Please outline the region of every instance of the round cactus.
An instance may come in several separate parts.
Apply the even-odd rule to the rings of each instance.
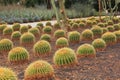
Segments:
[[[13,29],[9,27],[7,27],[3,30],[3,34],[4,36],[11,35],[13,31]]]
[[[16,31],[12,33],[11,38],[13,41],[20,40],[21,34],[19,31]]]
[[[108,29],[106,28],[102,28],[103,32],[104,33],[108,32]]]
[[[71,27],[72,30],[77,30],[79,27],[78,23],[73,23]]]
[[[118,24],[114,24],[113,26],[115,30],[120,30],[120,25]]]
[[[69,45],[68,40],[66,38],[62,37],[60,38],[58,38],[56,42],[56,46],[57,48],[68,47]]]
[[[85,28],[85,23],[84,22],[80,22],[79,25],[80,28]]]
[[[87,29],[83,31],[81,35],[82,38],[80,39],[85,40],[93,40],[93,38],[94,36],[92,31],[88,29]]]
[[[0,67],[0,80],[18,80],[16,75],[11,69]]]
[[[51,22],[46,22],[46,26],[52,26]]]
[[[92,27],[92,21],[91,20],[88,20],[86,21],[87,27]]]
[[[45,40],[49,42],[51,41],[51,36],[48,34],[43,34],[40,39],[41,40]]]
[[[68,41],[71,43],[79,43],[80,41],[80,33],[76,31],[71,31],[73,32],[69,32],[68,37]]]
[[[108,31],[113,32],[115,30],[113,26],[109,26],[107,27]]]
[[[109,20],[108,23],[108,25],[113,25],[114,24],[112,20]]]
[[[98,23],[98,26],[103,27],[101,28],[105,27],[105,24],[104,23]]]
[[[17,48],[13,48],[12,51],[11,49],[8,55],[8,61],[12,63],[21,63],[25,62],[29,60],[29,53],[25,48],[19,47],[15,47]]]
[[[91,29],[94,35],[94,37],[98,37],[102,35],[103,31],[101,27],[97,26],[95,26]]]
[[[55,28],[53,29],[61,29],[60,25],[57,23],[55,23],[53,27]]]
[[[4,25],[0,25],[0,34],[3,34],[3,30],[8,26]]]
[[[65,31],[63,30],[58,30],[54,32],[54,37],[56,38],[65,37]]]
[[[32,28],[27,31],[31,33],[36,37],[39,37],[40,36],[40,32],[38,28]]]
[[[120,31],[115,31],[114,34],[116,35],[117,41],[118,42],[120,42]]]
[[[47,62],[46,61],[38,60],[40,61],[36,61],[30,64],[25,71],[24,78],[24,80],[46,80],[50,79],[51,80],[54,76],[54,70],[52,66]]]
[[[25,33],[22,35],[21,35],[20,39],[20,43],[24,46],[30,46],[30,45],[35,43],[35,36],[31,33],[27,32]]]
[[[21,26],[20,25],[19,23],[14,23],[12,27],[14,31],[19,31]]]
[[[11,40],[7,39],[3,39],[1,40],[0,41],[0,52],[2,53],[10,51],[13,47],[13,44]]]
[[[46,26],[42,29],[43,33],[50,34],[52,33],[52,27],[48,26]]]
[[[113,22],[115,23],[119,23],[119,18],[117,17],[113,17]]]
[[[43,27],[43,23],[38,23],[37,26],[40,26],[41,30]]]
[[[81,45],[79,48],[78,46],[77,52],[76,52],[78,57],[95,57],[96,56],[96,52],[94,47],[92,45],[88,44],[85,44]]]
[[[74,65],[77,63],[77,58],[74,51],[72,49],[68,48],[62,48],[57,51],[55,53],[53,60],[55,65],[59,67],[73,66]]]
[[[116,35],[114,33],[110,32],[107,32],[102,35],[102,39],[106,42],[107,45],[114,45],[112,44],[116,43],[117,39],[116,41]]]
[[[106,44],[104,40],[99,38],[100,39],[95,39],[92,43],[93,47],[97,50],[95,51],[102,51],[106,48]]]
[[[51,47],[50,43],[44,40],[40,40],[42,41],[39,41],[34,45],[33,50],[35,54],[35,55],[40,56],[44,56],[48,55],[51,51]]]
[[[20,31],[23,35],[23,33],[28,32],[28,26],[22,26],[20,27]]]

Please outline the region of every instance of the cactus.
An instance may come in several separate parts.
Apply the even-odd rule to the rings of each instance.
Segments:
[[[92,45],[88,44],[84,44],[80,46],[79,46],[76,53],[77,53],[77,56],[81,58],[82,57],[96,57],[96,53],[95,49]]]
[[[11,40],[7,39],[3,39],[1,40],[0,41],[0,52],[2,53],[10,51],[13,47],[13,44]]]
[[[87,20],[86,23],[86,24],[88,28],[91,27],[92,27],[92,21],[91,20]]]
[[[46,26],[52,26],[51,22],[46,22]]]
[[[35,54],[35,55],[40,56],[44,56],[48,55],[51,51],[51,47],[50,43],[44,40],[40,40],[42,41],[39,41],[34,45],[33,50]]]
[[[9,36],[12,34],[13,30],[12,28],[8,27],[6,27],[3,31],[3,35],[6,36],[8,35]]]
[[[40,61],[36,61],[30,64],[25,71],[24,78],[24,80],[46,80],[50,79],[51,80],[52,77],[53,79],[54,74],[54,70],[52,66],[47,62],[46,61],[38,60]]]
[[[31,33],[36,37],[39,37],[40,36],[40,32],[38,28],[32,28],[27,31]]]
[[[115,30],[120,30],[120,25],[118,24],[114,24],[113,26]]]
[[[73,23],[71,27],[72,30],[77,30],[79,27],[78,23]]]
[[[12,51],[11,49],[8,55],[8,61],[12,63],[21,63],[25,62],[29,60],[29,53],[25,48],[19,47],[15,47],[17,48],[13,48]]]
[[[0,67],[0,80],[18,80],[16,75],[11,69]]]
[[[112,20],[109,20],[108,22],[108,26],[110,26],[114,24]]]
[[[14,23],[12,27],[14,31],[19,31],[21,26],[20,25],[19,23]]]
[[[24,46],[29,46],[35,43],[35,36],[31,33],[28,32],[24,33],[22,36],[21,34],[20,40],[20,44],[22,44]]]
[[[104,23],[98,23],[98,26],[103,27],[101,28],[105,27],[105,24]]]
[[[91,29],[92,33],[93,31],[94,37],[98,37],[102,35],[103,31],[102,28],[99,27],[99,26],[95,26]]]
[[[110,32],[107,32],[103,34],[101,38],[105,41],[108,46],[111,45],[115,44],[117,40],[116,39],[116,35],[114,33]]]
[[[48,26],[46,26],[42,29],[43,33],[50,34],[52,33],[52,27]]]
[[[22,26],[20,27],[20,31],[23,35],[23,33],[28,32],[28,26]]]
[[[83,31],[81,35],[82,38],[80,39],[88,41],[89,40],[93,40],[93,38],[94,36],[92,31],[88,29],[87,29]]]
[[[92,44],[96,51],[102,51],[106,48],[106,44],[104,40],[99,38],[97,39],[95,39],[92,43]]]
[[[106,28],[102,28],[103,32],[104,33],[108,32],[108,29]]]
[[[54,32],[54,37],[56,38],[65,37],[65,31],[63,30],[58,30]]]
[[[116,35],[117,41],[118,42],[120,42],[120,31],[115,31],[114,34]]]
[[[11,38],[13,41],[20,40],[21,34],[19,31],[16,31],[12,33]]]
[[[42,29],[44,27],[43,24],[44,23],[38,23],[37,26],[38,26]]]
[[[107,26],[108,31],[113,32],[115,30],[113,26]]]
[[[65,66],[69,67],[67,66],[72,66],[76,64],[77,62],[77,58],[74,51],[72,49],[68,48],[64,47],[66,48],[62,48],[56,51],[54,57],[53,58],[54,64],[58,67],[67,67]]]
[[[68,47],[69,45],[68,40],[66,38],[62,37],[60,38],[58,38],[56,42],[56,46],[57,48]]]
[[[8,26],[4,25],[0,25],[0,34],[3,34],[3,30]]]
[[[79,25],[80,28],[85,28],[85,23],[84,22],[80,22]]]
[[[80,33],[76,31],[71,31],[73,32],[69,32],[68,37],[68,41],[71,43],[79,43],[80,41]]]
[[[57,23],[56,22],[53,26],[55,30],[60,29],[61,29],[60,25]]]
[[[51,36],[48,34],[43,34],[40,39],[41,40],[45,40],[49,42],[51,41]]]

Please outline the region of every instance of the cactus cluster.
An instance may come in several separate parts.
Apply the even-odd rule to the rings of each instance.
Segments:
[[[46,26],[42,29],[43,33],[50,34],[52,33],[52,27],[50,26]]]
[[[40,61],[36,61],[30,64],[25,71],[24,78],[24,80],[49,80],[50,79],[51,80],[54,76],[54,70],[52,66],[47,62],[42,60],[38,60]]]
[[[68,35],[68,41],[71,43],[79,43],[80,41],[80,33],[76,31],[71,31],[73,32],[69,32]]]
[[[20,47],[16,47],[16,48],[11,49],[8,55],[8,61],[12,63],[21,63],[25,62],[29,60],[29,52],[24,48]]]
[[[101,38],[105,41],[107,45],[114,45],[112,44],[116,43],[117,39],[116,40],[116,35],[114,33],[110,32],[107,32],[103,34]]]
[[[36,56],[44,56],[48,55],[51,51],[51,47],[50,43],[44,40],[41,40],[39,41],[34,45],[33,50]]]
[[[56,38],[65,37],[65,35],[66,35],[64,30],[58,30],[54,32],[54,37]]]
[[[1,40],[0,41],[0,52],[2,53],[10,51],[13,47],[13,44],[11,40],[7,39],[3,39]]]
[[[23,33],[28,32],[28,26],[22,26],[20,27],[20,31],[23,35]]]
[[[88,29],[84,30],[81,34],[81,39],[84,40],[93,40],[94,36],[92,31]]]
[[[77,56],[81,58],[82,57],[95,57],[96,56],[96,52],[94,47],[92,45],[88,44],[84,44],[80,46],[79,46],[76,53],[77,53]]]
[[[92,43],[92,44],[96,51],[102,51],[106,48],[106,44],[104,40],[99,38],[97,39],[95,39]]]
[[[40,32],[38,28],[32,28],[27,31],[31,33],[36,37],[39,37],[40,36]]]
[[[29,46],[34,43],[35,43],[35,36],[31,33],[28,32],[24,33],[22,36],[21,34],[20,40],[20,44],[22,44],[24,46]]]
[[[3,31],[3,35],[5,36],[9,35],[10,36],[12,34],[13,30],[11,27],[6,27]]]
[[[74,51],[72,49],[68,48],[64,47],[66,48],[62,48],[56,51],[53,59],[55,65],[59,67],[62,67],[71,66],[77,63],[77,58]]]
[[[14,23],[12,27],[14,31],[19,31],[21,26],[20,25],[19,23]]]
[[[0,67],[0,80],[18,80],[16,75],[11,69]]]
[[[19,31],[16,31],[12,33],[11,38],[13,41],[20,40],[21,34]]]
[[[69,45],[68,40],[66,38],[62,37],[60,38],[58,38],[56,42],[56,46],[57,48],[68,47]]]
[[[51,35],[47,34],[43,34],[42,36],[41,34],[40,40],[45,40],[49,42],[51,41]]]

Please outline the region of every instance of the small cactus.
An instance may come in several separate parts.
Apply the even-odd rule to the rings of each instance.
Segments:
[[[92,31],[88,29],[87,29],[83,31],[81,35],[82,38],[80,39],[88,41],[89,40],[93,40],[93,38],[94,36]]]
[[[20,31],[23,35],[23,33],[28,32],[28,26],[22,26],[20,27]]]
[[[56,38],[65,37],[65,35],[66,35],[64,30],[58,30],[54,32],[54,37]]]
[[[102,35],[102,39],[106,42],[107,45],[112,45],[116,43],[117,39],[116,40],[116,35],[114,33],[110,32],[107,32]]]
[[[54,76],[54,70],[52,66],[47,62],[46,61],[38,60],[40,61],[36,61],[30,64],[25,71],[24,78],[24,80],[46,80],[50,79],[51,80]]]
[[[11,69],[0,67],[0,80],[18,80],[17,77],[17,76]]]
[[[120,42],[120,31],[115,31],[114,34],[116,35],[117,41],[118,42]]]
[[[105,24],[104,23],[98,23],[98,26],[103,27],[101,28],[105,27]]]
[[[16,31],[12,33],[11,38],[13,41],[20,40],[21,34],[19,31]]]
[[[48,26],[46,26],[42,29],[43,33],[50,34],[52,33],[52,27]]]
[[[55,30],[60,29],[61,29],[60,25],[57,23],[56,22],[53,26]]]
[[[81,22],[80,21],[79,26],[81,29],[84,28],[85,28],[85,23],[83,22]]]
[[[3,35],[6,36],[10,36],[12,34],[13,30],[12,28],[8,27],[6,27],[3,31]]]
[[[68,47],[69,45],[68,40],[66,38],[62,37],[60,38],[58,38],[56,42],[56,46],[57,48]]]
[[[4,25],[0,25],[0,34],[3,34],[3,30],[8,26]]]
[[[22,35],[21,35],[20,39],[20,43],[24,46],[29,46],[35,43],[35,36],[31,33],[27,32],[25,33]]]
[[[12,51],[11,49],[8,55],[8,61],[12,63],[23,63],[29,60],[29,53],[25,48],[19,47],[15,47],[17,48],[13,48]]]
[[[39,41],[35,44],[33,48],[33,53],[34,51],[35,55],[40,56],[44,56],[48,55],[51,51],[51,47],[50,43],[44,40],[40,40],[42,41]]]
[[[3,39],[1,40],[0,41],[0,52],[2,53],[10,51],[13,47],[13,44],[11,40],[7,39]]]
[[[48,34],[43,34],[42,36],[41,34],[40,40],[45,40],[49,42],[51,41],[51,36]]]
[[[62,48],[56,51],[54,56],[53,59],[54,63],[57,67],[61,67],[72,66],[76,64],[77,64],[77,58],[74,51],[72,49],[68,48],[64,47],[66,48]]]
[[[19,31],[21,26],[20,25],[19,23],[14,23],[12,27],[14,31]]]
[[[113,26],[107,26],[108,31],[113,32],[115,30]]]
[[[109,27],[110,26],[114,24],[112,20],[109,20],[108,23]]]
[[[51,22],[46,22],[46,26],[52,26]]]
[[[108,29],[106,28],[102,28],[103,32],[104,33],[108,32]]]
[[[71,29],[73,30],[77,30],[79,27],[78,23],[73,23]]]
[[[38,28],[32,28],[27,31],[31,33],[36,37],[39,37],[40,36],[40,32]]]
[[[80,41],[80,33],[76,31],[71,31],[73,32],[69,32],[68,35],[68,41],[71,43],[79,43]]]
[[[96,53],[95,49],[92,45],[88,44],[84,44],[79,47],[78,48],[76,54],[77,52],[77,56],[81,58],[82,57],[96,57]]]
[[[92,27],[92,21],[91,20],[87,20],[86,23],[86,24],[88,28],[91,27]]]
[[[41,30],[44,26],[43,23],[38,23],[37,26],[40,26]]]
[[[93,47],[97,50],[95,51],[102,51],[106,48],[106,44],[104,40],[99,38],[97,39],[95,39],[92,43]]]
[[[113,26],[115,30],[120,30],[120,25],[118,24],[114,24]]]

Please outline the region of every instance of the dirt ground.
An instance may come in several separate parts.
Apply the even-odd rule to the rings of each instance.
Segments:
[[[58,68],[60,69],[55,68],[55,78],[56,76],[55,80],[120,80],[120,43],[118,44],[116,44],[112,46],[107,47],[107,49],[105,51],[101,52],[97,52],[97,57],[92,59],[86,58],[82,59],[78,59],[79,63],[80,64],[71,68],[64,69],[62,68]],[[31,62],[38,60],[45,60],[52,64],[54,67],[53,60],[53,56],[56,50],[54,44],[55,44],[54,40],[52,43],[51,41],[52,49],[53,49],[50,56],[48,57],[41,58],[37,57],[35,57],[32,51],[32,47],[27,47],[28,52],[29,50],[30,56],[30,61],[27,63],[18,65],[12,64],[7,61],[7,56],[4,56],[0,55],[0,66],[4,67],[8,67],[12,69],[16,72],[19,79],[19,80],[23,80],[24,76],[24,71]],[[82,44],[85,42],[80,42],[79,44],[73,45],[70,44],[70,48],[74,49],[75,50]],[[17,44],[15,44],[15,46],[20,46]],[[91,43],[90,41],[89,43]]]

